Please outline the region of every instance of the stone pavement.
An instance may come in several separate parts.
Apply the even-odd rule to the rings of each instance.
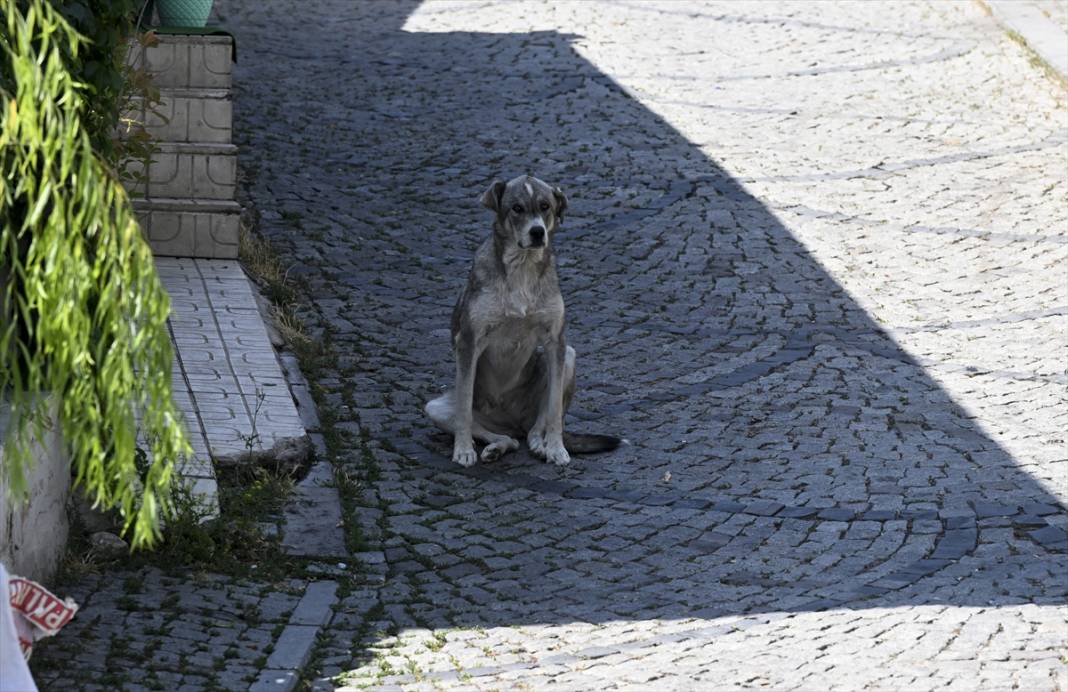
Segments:
[[[631,0],[542,4],[220,0],[216,10],[240,43],[234,114],[246,192],[306,291],[305,321],[331,353],[309,378],[316,389],[330,458],[340,476],[354,566],[345,575],[328,626],[319,633],[300,684],[313,689],[705,689],[1068,690],[1068,540],[1065,384],[1068,119],[1065,96],[975,3],[674,3]],[[556,242],[580,384],[568,427],[621,433],[632,445],[556,469],[520,453],[467,471],[449,464],[450,441],[426,424],[420,406],[451,380],[448,315],[490,218],[476,200],[492,179],[528,172],[564,186],[572,205]],[[194,618],[184,618],[206,652],[191,675],[165,689],[294,684],[266,660],[295,637],[283,635],[308,575],[291,583],[256,583],[255,597],[285,601],[255,625],[230,617],[236,653],[223,659]],[[236,609],[248,586],[234,577],[217,585],[169,587]],[[85,653],[141,670],[183,671],[193,655],[163,664],[96,645]],[[117,596],[86,584],[79,593],[105,618]],[[108,626],[142,646],[151,635],[128,616]]]

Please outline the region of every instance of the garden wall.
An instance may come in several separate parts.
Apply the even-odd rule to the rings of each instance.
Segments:
[[[51,580],[65,551],[69,528],[67,508],[71,476],[69,462],[57,426],[53,427],[36,447],[35,463],[28,473],[29,494],[26,502],[14,502],[8,495],[8,483],[0,473],[0,559],[11,573],[44,582]],[[0,401],[0,468],[3,463],[2,441],[6,438],[10,410],[5,402]]]
[[[231,143],[232,129],[231,81],[233,40],[230,36],[159,35],[154,45],[132,44],[127,60],[131,66],[147,70],[159,92],[160,101],[154,108],[144,103],[126,116],[141,122],[158,147],[147,172],[147,181],[132,187],[133,204],[146,237],[156,256],[171,256],[232,259],[237,257],[240,205],[234,200],[237,180],[236,146]],[[137,163],[130,162],[130,171],[136,171]]]

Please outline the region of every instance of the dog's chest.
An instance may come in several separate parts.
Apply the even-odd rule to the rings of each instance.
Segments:
[[[508,332],[513,331],[526,332],[551,330],[553,325],[563,318],[563,303],[558,289],[548,282],[530,281],[518,281],[510,282],[502,281],[496,287],[495,313],[492,320],[496,329]]]
[[[500,291],[498,303],[500,307],[500,311],[497,317],[500,322],[517,321],[528,323],[538,322],[539,313],[543,312],[540,298],[533,287],[524,286]]]
[[[521,325],[505,321],[501,323],[487,335],[486,347],[484,353],[485,357],[496,369],[513,370],[524,364],[540,343],[544,341],[547,330],[539,328],[526,328]]]
[[[531,272],[515,272],[511,277],[500,277],[486,285],[479,305],[486,326],[492,329],[513,327],[523,329],[536,329],[544,323],[551,324],[563,315],[563,303],[558,289],[554,281],[539,276]]]
[[[523,365],[540,343],[546,343],[562,321],[563,305],[558,292],[547,294],[539,292],[502,291],[486,302],[488,309],[484,314],[485,355],[494,368],[514,369]]]
[[[547,342],[552,331],[549,322],[529,312],[526,317],[507,317],[502,314],[490,327],[485,336],[485,347],[479,363],[479,379],[481,389],[486,393],[506,391],[515,386],[522,374],[528,362],[537,350],[540,344]]]

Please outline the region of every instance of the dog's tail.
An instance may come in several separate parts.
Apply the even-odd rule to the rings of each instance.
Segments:
[[[563,439],[564,445],[569,454],[590,454],[611,451],[627,441],[615,436],[599,434],[572,433],[563,432]]]

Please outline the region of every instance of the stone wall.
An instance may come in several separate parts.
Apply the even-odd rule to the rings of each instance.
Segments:
[[[69,528],[67,508],[71,477],[68,457],[58,431],[54,425],[37,447],[34,466],[27,471],[29,492],[25,501],[17,501],[10,498],[7,478],[0,472],[0,559],[11,573],[46,582],[52,578],[66,547]],[[6,438],[9,415],[7,404],[0,401],[0,469],[4,458],[2,442]]]

